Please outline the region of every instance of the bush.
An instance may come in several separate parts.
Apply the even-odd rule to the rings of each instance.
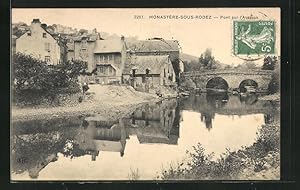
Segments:
[[[275,94],[273,93],[279,92],[280,88],[280,73],[279,68],[276,68],[273,73],[272,76],[271,80],[268,86],[268,90],[270,94]]]
[[[204,180],[208,179],[221,180],[228,180],[237,179],[242,176],[245,175],[244,170],[250,170],[250,174],[260,171],[267,168],[266,166],[274,168],[279,166],[279,159],[280,140],[279,125],[275,124],[276,125],[263,125],[258,134],[256,143],[248,147],[244,147],[240,150],[236,151],[232,151],[228,150],[216,160],[212,160],[213,153],[208,155],[204,154],[204,149],[201,144],[197,144],[192,152],[186,152],[189,154],[190,160],[186,162],[179,163],[176,165],[171,165],[163,171],[160,177],[163,179],[199,179]]]
[[[17,53],[14,58],[13,73],[13,99],[14,103],[19,104],[19,103],[23,104],[36,105],[43,104],[48,100],[51,104],[56,97],[61,94],[72,94],[80,92],[80,88],[77,82],[78,76],[86,70],[87,66],[85,62],[77,61],[72,61],[64,62],[60,64],[56,65],[48,65],[44,62],[40,60],[34,58],[28,55]]]

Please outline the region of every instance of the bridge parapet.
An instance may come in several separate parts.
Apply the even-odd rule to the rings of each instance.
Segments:
[[[225,70],[220,70],[204,71],[200,71],[184,72],[183,75],[185,77],[199,76],[206,75],[226,75],[230,74],[251,75],[272,75],[273,71],[269,70],[252,69],[248,70],[243,70],[223,69]]]
[[[259,90],[263,90],[264,91],[268,89],[268,85],[272,78],[272,75],[273,71],[267,70],[254,69],[246,70],[229,69],[225,69],[223,70],[201,71],[185,72],[182,76],[183,78],[190,79],[195,83],[197,87],[201,89],[205,89],[208,82],[210,80],[216,77],[220,77],[224,79],[227,83],[229,88],[233,89],[234,88],[238,88],[242,81],[247,80],[251,80],[255,81],[258,85]]]

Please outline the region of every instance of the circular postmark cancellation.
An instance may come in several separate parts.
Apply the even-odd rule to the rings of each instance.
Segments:
[[[275,46],[275,29],[276,31],[275,25],[275,21],[270,20],[248,21],[242,20],[244,21],[233,21],[233,55],[240,58],[244,60],[257,60],[262,58],[268,55],[273,55],[276,53]]]

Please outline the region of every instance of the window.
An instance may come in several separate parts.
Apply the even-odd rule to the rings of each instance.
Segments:
[[[82,40],[81,45],[81,49],[86,49],[87,47],[87,41],[86,40]]]
[[[46,33],[43,33],[43,38],[46,38]]]
[[[146,69],[146,75],[148,78],[150,71],[149,69]]]
[[[136,73],[136,69],[132,69],[132,77],[135,77]]]
[[[46,51],[50,51],[50,43],[46,42],[48,43],[45,43],[45,49]]]
[[[98,68],[98,72],[100,73],[104,73],[105,71],[104,67],[100,66]]]
[[[48,63],[50,62],[50,56],[45,56],[45,62]]]

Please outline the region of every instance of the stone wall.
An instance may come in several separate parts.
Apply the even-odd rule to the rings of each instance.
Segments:
[[[183,77],[187,79],[192,79],[192,81],[196,83],[197,88],[204,89],[205,89],[208,82],[210,80],[216,77],[220,77],[224,79],[227,83],[229,87],[229,89],[239,88],[240,85],[243,81],[248,79],[253,80],[258,84],[258,89],[261,90],[267,90],[268,88],[268,84],[270,83],[272,75],[272,71],[254,70],[245,71],[223,70],[219,70],[221,71],[209,72],[191,72],[185,73],[184,72]]]

